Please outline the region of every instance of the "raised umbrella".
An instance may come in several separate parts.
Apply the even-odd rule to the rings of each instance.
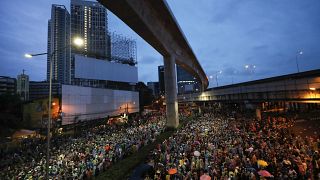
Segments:
[[[253,147],[249,147],[251,148],[246,149],[246,151],[249,151],[251,153],[253,151]]]
[[[200,152],[198,151],[194,151],[194,156],[200,157],[198,156],[200,156]]]
[[[283,163],[287,165],[291,165],[291,162],[288,160],[283,160]]]
[[[256,172],[256,169],[252,167],[246,167],[245,169],[248,171],[252,172]]]
[[[268,166],[268,163],[266,161],[262,160],[258,160],[257,162],[259,166],[264,167]]]
[[[194,141],[195,146],[196,145],[200,145],[200,142],[198,141]]]
[[[201,177],[200,175],[200,180],[211,180],[211,177],[209,175],[205,174],[204,173]]]
[[[261,176],[266,177],[272,177],[273,175],[272,174],[265,170],[261,170],[257,173]]]
[[[172,168],[168,170],[168,174],[172,175],[177,173],[177,169],[176,168]]]

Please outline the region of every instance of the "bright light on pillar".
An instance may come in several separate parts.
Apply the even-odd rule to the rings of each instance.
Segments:
[[[313,87],[308,88],[313,91],[315,91],[317,89]]]

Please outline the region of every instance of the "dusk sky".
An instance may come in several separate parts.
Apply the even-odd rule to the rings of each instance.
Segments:
[[[215,76],[214,72],[223,71],[218,77],[219,85],[222,85],[269,77],[297,72],[296,63],[296,54],[300,49],[304,53],[298,56],[300,71],[306,71],[320,68],[320,0],[167,0],[170,7],[194,52],[208,76]],[[0,75],[15,77],[25,69],[31,80],[44,80],[46,76],[46,56],[30,59],[23,58],[24,53],[31,52],[31,53],[46,52],[47,44],[47,22],[50,18],[51,4],[63,4],[70,10],[70,0],[0,0],[0,54],[1,60]],[[137,41],[139,81],[158,81],[157,72],[157,66],[163,64],[162,56],[109,11],[109,31],[118,33],[129,37]],[[250,72],[243,67],[247,65],[256,66],[255,70]],[[215,78],[213,78],[210,86],[216,86]]]

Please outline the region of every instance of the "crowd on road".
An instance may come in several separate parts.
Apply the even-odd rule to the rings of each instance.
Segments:
[[[151,114],[135,121],[129,126],[119,126],[101,125],[82,132],[79,137],[70,137],[62,136],[52,138],[49,165],[49,174],[52,179],[89,179],[96,176],[116,162],[137,151],[143,146],[155,140],[156,136],[160,134],[164,128],[165,121],[163,116]],[[0,170],[0,179],[44,179],[46,167],[46,140],[36,139],[25,139],[22,143],[21,147],[13,152],[7,153],[1,155]]]
[[[259,120],[246,116],[237,116],[227,109],[220,111],[208,112],[184,122],[182,126],[174,132],[172,136],[167,139],[162,143],[157,145],[147,158],[153,170],[148,173],[145,179],[188,180],[221,179],[310,179],[320,179],[320,136],[297,136],[289,130],[294,124],[294,120],[290,118],[276,117],[269,117]],[[156,115],[152,113],[124,126],[102,125],[84,131],[77,137],[71,137],[61,136],[52,138],[51,146],[49,174],[52,179],[90,179],[98,175],[123,158],[138,151],[141,147],[154,142],[157,136],[165,130],[165,119],[161,112]],[[0,165],[0,179],[45,179],[46,158],[45,153],[46,147],[45,140],[39,139],[25,139],[20,148],[13,152],[2,154]]]
[[[320,179],[320,156],[318,151],[320,147],[320,142],[319,137],[305,137],[297,136],[288,130],[294,123],[293,119],[269,117],[262,120],[256,120],[252,118],[238,118],[234,119],[222,114],[228,114],[228,112],[223,113],[208,113],[194,120],[189,122],[161,144],[160,144],[149,154],[149,164],[153,166],[153,171],[146,175],[146,179],[186,180],[221,179],[307,179]]]

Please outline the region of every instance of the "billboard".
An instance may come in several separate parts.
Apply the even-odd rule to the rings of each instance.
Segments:
[[[136,66],[131,66],[127,64],[116,63],[104,60],[101,60],[93,58],[86,57],[78,55],[75,55],[74,61],[75,65],[75,78],[86,79],[102,80],[115,81],[121,82],[136,83],[138,82],[138,71]]]
[[[62,85],[62,125],[72,124],[74,123],[97,119],[104,118],[108,116],[115,116],[124,113],[130,113],[139,112],[139,93],[135,91],[131,91],[117,90],[86,87],[67,85]]]

